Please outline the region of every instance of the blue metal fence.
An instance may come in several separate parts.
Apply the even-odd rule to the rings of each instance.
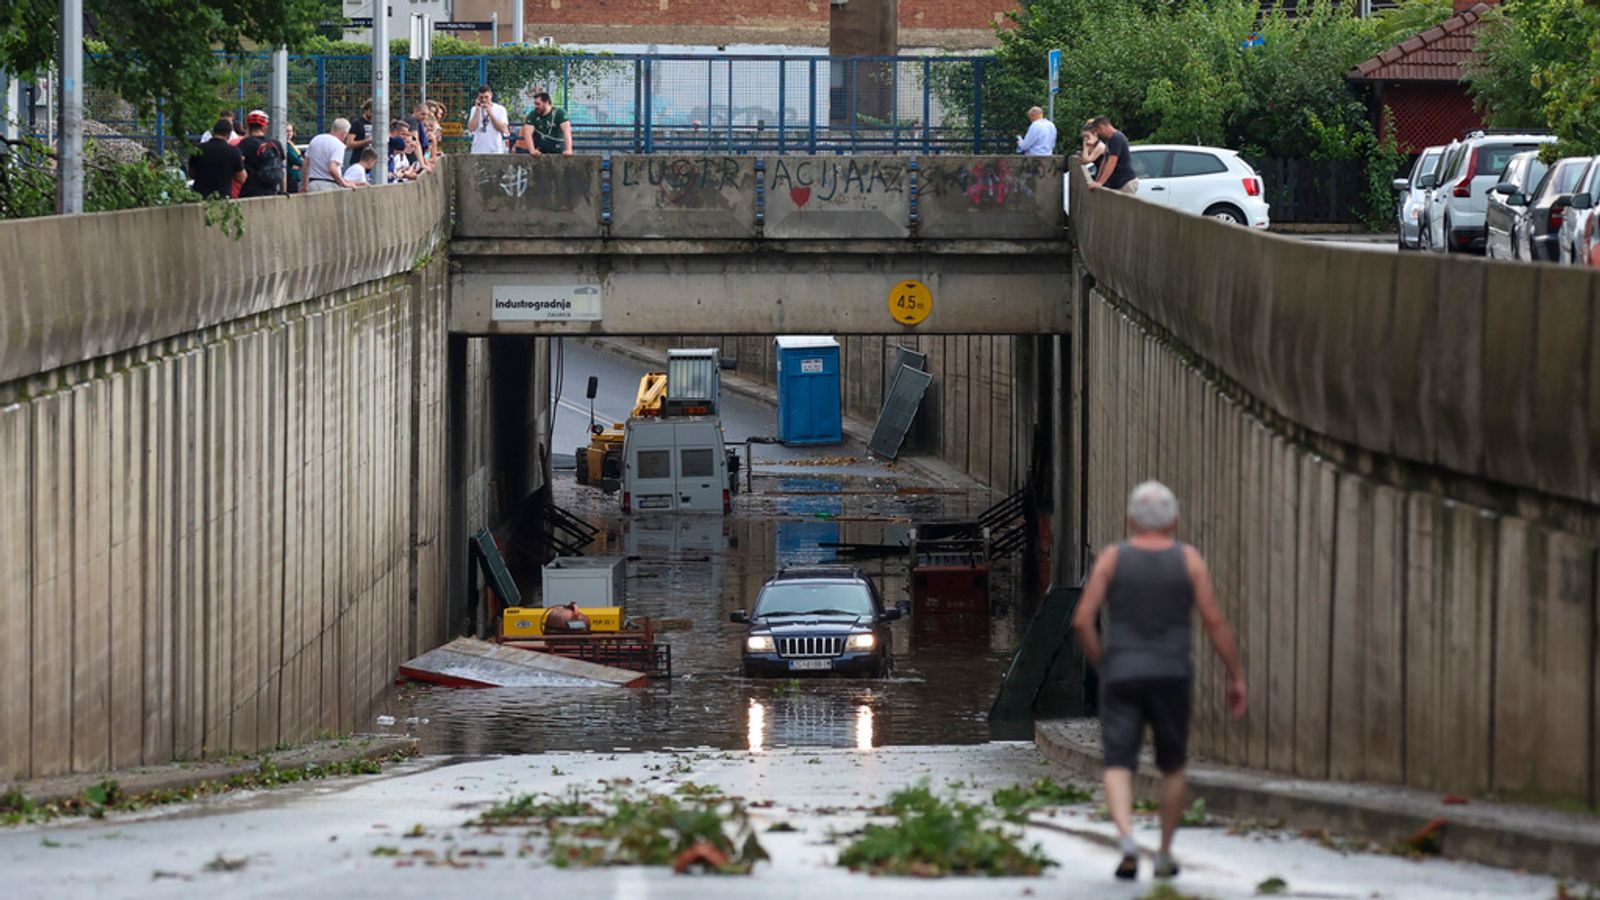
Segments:
[[[426,96],[445,105],[445,123],[462,123],[480,83],[493,86],[517,125],[537,90],[547,90],[571,118],[577,152],[873,153],[1010,152],[1011,137],[984,127],[980,109],[989,57],[916,56],[864,57],[717,55],[448,56],[432,58],[427,67]],[[290,59],[290,117],[303,141],[338,117],[355,118],[371,90],[371,64],[368,56],[304,55]],[[91,78],[86,86],[86,114],[112,133],[160,151],[184,145],[198,136],[169,134],[163,118],[141,119],[111,91],[97,90]],[[233,83],[218,104],[240,115],[254,107],[266,108],[270,60],[265,55],[233,59]],[[392,114],[410,112],[422,95],[421,63],[397,56],[391,62]],[[446,150],[465,150],[467,137],[446,135]]]

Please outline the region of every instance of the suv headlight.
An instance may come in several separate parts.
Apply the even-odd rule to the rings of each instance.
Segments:
[[[872,650],[876,644],[876,639],[873,633],[864,633],[852,634],[848,637],[846,645],[846,650],[868,651]]]
[[[772,652],[775,648],[774,640],[771,636],[760,635],[747,637],[746,646],[749,651],[756,652]]]

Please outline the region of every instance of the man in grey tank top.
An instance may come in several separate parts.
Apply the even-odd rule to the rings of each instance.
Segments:
[[[1163,774],[1160,790],[1161,846],[1153,869],[1157,878],[1171,878],[1179,872],[1170,852],[1186,794],[1185,769],[1193,671],[1191,656],[1191,612],[1196,612],[1228,674],[1227,699],[1231,715],[1238,720],[1246,711],[1246,688],[1234,638],[1217,605],[1209,572],[1198,550],[1176,541],[1177,501],[1170,488],[1151,480],[1134,488],[1128,502],[1129,539],[1099,554],[1072,620],[1088,661],[1098,669],[1101,685],[1100,718],[1102,733],[1106,803],[1118,831],[1122,857],[1115,874],[1124,879],[1137,878],[1138,847],[1132,836],[1132,787],[1146,723],[1152,731],[1157,769]],[[1107,610],[1104,647],[1096,623],[1102,605]]]

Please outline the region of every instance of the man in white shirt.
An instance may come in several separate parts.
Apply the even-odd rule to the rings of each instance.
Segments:
[[[344,173],[344,179],[349,187],[356,187],[369,186],[374,183],[371,174],[379,162],[378,152],[369,145],[358,154],[358,160],[347,167]],[[376,183],[383,183],[381,179]]]
[[[479,88],[476,102],[468,118],[467,128],[472,135],[471,154],[503,154],[507,152],[506,139],[510,132],[507,109],[494,101],[492,89],[486,85]]]
[[[334,120],[329,133],[316,135],[309,144],[305,155],[301,185],[303,192],[321,192],[353,187],[344,176],[342,164],[345,152],[345,137],[350,129],[349,121],[341,117]]]
[[[1047,156],[1054,155],[1057,138],[1057,130],[1055,125],[1044,117],[1044,111],[1039,107],[1035,106],[1028,111],[1028,117],[1031,123],[1025,135],[1017,137],[1017,152],[1028,156]]]

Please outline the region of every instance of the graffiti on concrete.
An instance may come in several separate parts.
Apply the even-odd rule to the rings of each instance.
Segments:
[[[843,159],[814,158],[795,160],[776,158],[769,162],[766,190],[769,198],[784,192],[798,209],[805,210],[809,205],[844,204],[855,205],[874,194],[905,194],[907,169],[904,161],[896,159]]]
[[[696,209],[730,208],[737,196],[750,190],[748,180],[737,159],[726,157],[629,157],[622,160],[617,185],[621,190],[648,186],[654,189],[656,206]]]
[[[558,164],[560,159],[545,161],[527,157],[506,157],[501,165],[481,165],[477,171],[478,194],[485,210],[505,210],[531,207],[551,211],[568,211],[587,208],[594,204],[594,174],[585,167]]]
[[[1036,203],[1038,181],[1043,173],[1042,167],[1032,166],[1026,162],[1003,159],[982,159],[960,164],[944,163],[926,166],[921,173],[922,192],[931,196],[964,197],[969,205],[976,208],[998,208],[1019,202]]]

